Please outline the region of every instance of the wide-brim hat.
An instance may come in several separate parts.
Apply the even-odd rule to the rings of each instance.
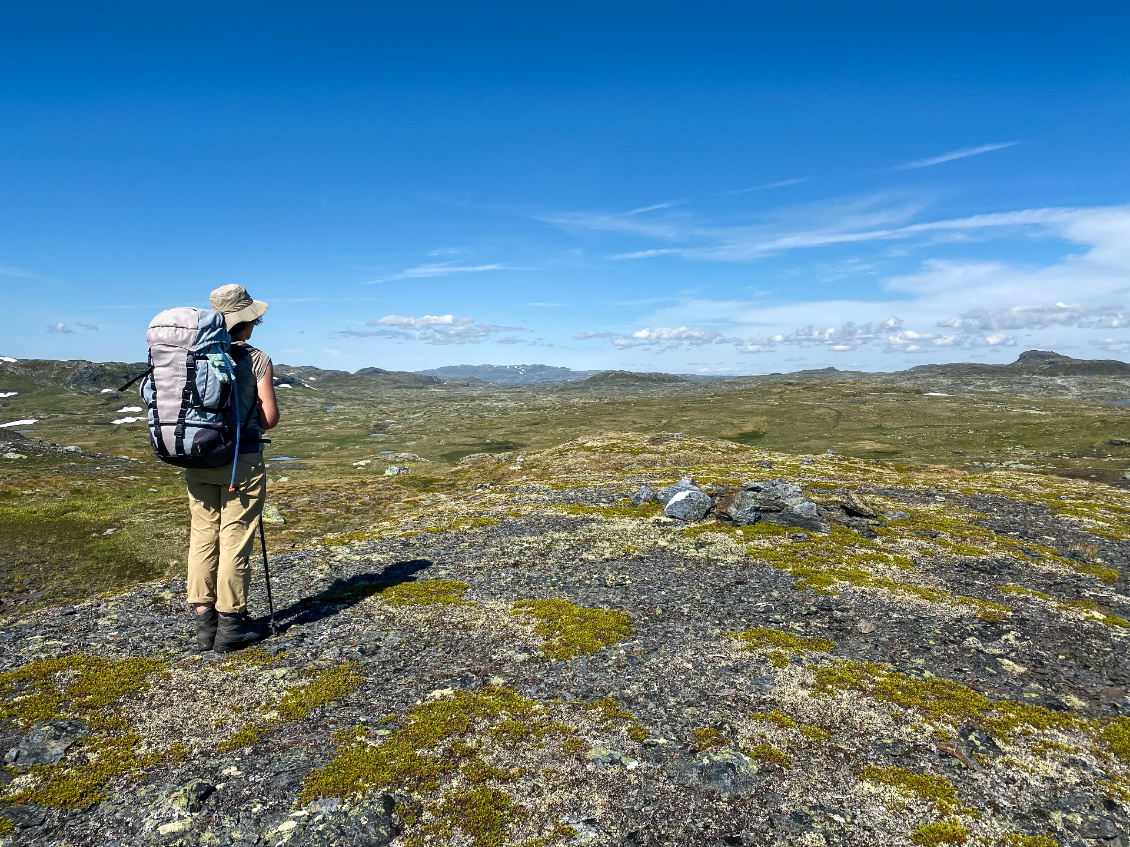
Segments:
[[[252,321],[263,316],[269,308],[266,302],[252,299],[244,286],[236,284],[228,284],[212,291],[210,297],[210,304],[214,310],[223,314],[226,328],[230,331],[236,324]]]

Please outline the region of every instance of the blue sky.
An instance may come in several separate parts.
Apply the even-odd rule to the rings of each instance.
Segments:
[[[151,315],[170,305],[204,305],[211,288],[237,281],[272,307],[255,340],[281,363],[418,369],[453,363],[548,363],[577,367],[751,374],[823,366],[888,370],[934,361],[1010,361],[1030,346],[1086,357],[1130,358],[1130,7],[1123,3],[826,3],[314,4],[62,4],[49,1],[0,9],[0,356],[119,360],[144,359],[144,329]]]

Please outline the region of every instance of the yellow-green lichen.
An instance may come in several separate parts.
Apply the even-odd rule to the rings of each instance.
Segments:
[[[630,617],[622,611],[588,608],[560,599],[551,599],[518,601],[510,613],[534,619],[534,631],[545,639],[542,649],[547,658],[554,660],[567,660],[583,654],[591,654],[620,641],[632,633],[633,627]]]
[[[722,731],[714,727],[701,727],[694,730],[692,736],[692,746],[700,752],[726,743],[726,736]]]

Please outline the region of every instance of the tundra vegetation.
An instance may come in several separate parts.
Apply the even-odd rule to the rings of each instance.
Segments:
[[[702,383],[616,380],[515,388],[423,381],[398,386],[279,367],[284,422],[269,453],[269,500],[284,522],[268,524],[280,635],[236,656],[193,653],[183,606],[184,493],[181,475],[149,458],[142,425],[108,423],[126,400],[100,393],[102,372],[68,385],[63,368],[0,372],[5,419],[40,419],[23,437],[5,432],[0,472],[0,747],[9,752],[0,776],[0,839],[21,844],[250,844],[547,845],[559,844],[1105,845],[1130,845],[1130,667],[1127,660],[1130,502],[1120,477],[1130,462],[1128,413],[1086,380],[1073,394],[1062,378],[1039,397],[1000,381],[980,393],[928,396],[934,385],[820,378]],[[827,532],[770,522],[672,521],[656,502],[629,505],[641,484],[656,490],[688,476],[715,499],[779,478],[800,487],[827,520]]]

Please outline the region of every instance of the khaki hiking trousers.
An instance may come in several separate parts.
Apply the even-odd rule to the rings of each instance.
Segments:
[[[262,452],[239,454],[236,471],[237,492],[228,492],[232,465],[209,469],[187,469],[185,474],[188,488],[191,523],[187,576],[187,601],[191,604],[213,604],[220,613],[245,613],[251,577],[249,561],[265,500],[266,486],[264,458]]]

